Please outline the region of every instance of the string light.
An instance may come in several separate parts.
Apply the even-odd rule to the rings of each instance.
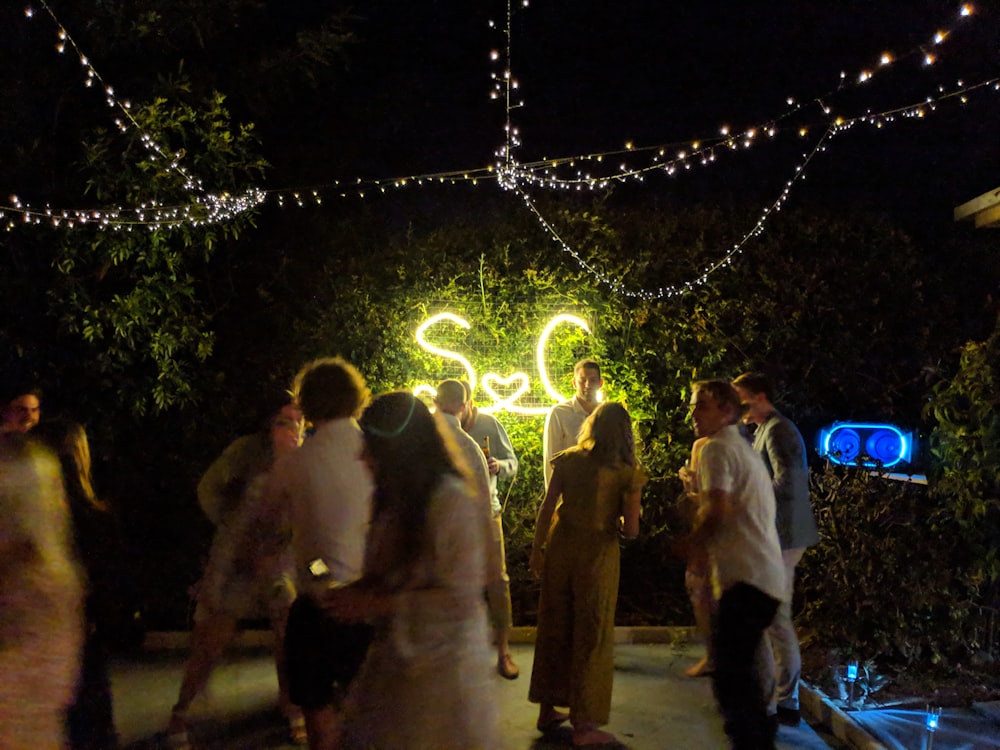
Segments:
[[[504,142],[496,151],[497,161],[488,167],[387,178],[338,181],[305,189],[264,190],[253,188],[240,195],[210,194],[179,165],[180,155],[157,148],[154,137],[142,132],[141,140],[158,164],[185,177],[185,189],[196,194],[194,205],[162,206],[153,203],[130,209],[37,210],[12,197],[10,208],[0,207],[0,218],[7,219],[7,229],[20,225],[93,226],[117,230],[146,227],[152,230],[228,221],[272,198],[283,208],[288,202],[301,207],[321,204],[323,194],[364,198],[373,191],[381,193],[428,183],[455,185],[489,179],[517,194],[561,249],[575,259],[580,266],[616,293],[650,300],[682,294],[705,282],[711,273],[732,263],[751,239],[761,234],[770,215],[778,212],[814,157],[826,150],[826,143],[835,134],[865,122],[879,128],[900,118],[922,118],[937,102],[956,96],[956,92],[941,92],[923,102],[851,119],[834,115],[824,100],[852,85],[843,71],[836,90],[809,100],[785,99],[788,111],[736,133],[728,125],[720,128],[718,136],[646,147],[627,141],[624,151],[587,154],[520,164],[514,154],[522,144],[519,131],[513,124],[513,111],[525,104],[511,95],[520,88],[511,68],[511,31],[512,5],[508,0],[505,34],[505,58],[497,49],[490,52],[491,61],[505,63],[504,70],[492,72],[491,99],[503,98],[505,107]],[[587,263],[542,215],[528,193],[527,187],[561,190],[602,189],[626,179],[643,180],[647,174],[658,172],[671,176],[694,165],[705,167],[717,163],[716,150],[744,151],[761,142],[757,133],[766,133],[771,143],[783,132],[795,132],[804,139],[811,129],[806,125],[783,128],[780,123],[816,102],[825,116],[833,117],[811,152],[797,166],[778,197],[763,210],[756,224],[714,263],[704,268],[698,278],[682,284],[648,289],[632,289]],[[95,81],[103,87],[108,105],[123,112],[114,122],[121,132],[138,125],[129,112],[130,103],[119,101],[63,28],[44,0],[39,2],[58,25],[60,44],[69,44],[79,56],[87,74],[85,86]],[[601,165],[607,159],[619,156],[636,157],[646,155],[651,163],[636,168],[619,161],[617,172],[607,175],[589,175],[578,168],[579,163]],[[963,105],[970,91],[986,87],[1000,91],[997,78],[966,89],[959,83]],[[912,53],[896,57],[885,51],[876,71]],[[952,32],[948,28],[934,33],[934,46],[942,45]],[[867,83],[876,72],[864,69],[853,85]],[[924,65],[935,63],[936,55],[919,50]],[[576,171],[572,177],[560,177],[558,170],[568,167]],[[962,6],[960,17],[972,14],[971,6]],[[28,19],[35,14],[30,7],[24,11]],[[674,158],[666,159],[667,152],[676,153]]]

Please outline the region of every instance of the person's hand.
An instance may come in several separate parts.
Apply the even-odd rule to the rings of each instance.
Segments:
[[[541,549],[533,548],[529,560],[529,569],[536,580],[541,580],[543,570],[545,553]]]
[[[500,469],[498,460],[491,456],[486,459],[489,472],[490,476],[494,476],[498,474]]]

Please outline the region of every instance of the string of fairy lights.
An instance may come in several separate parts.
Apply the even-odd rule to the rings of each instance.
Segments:
[[[615,294],[649,300],[674,297],[705,283],[712,273],[733,263],[750,241],[764,232],[767,221],[781,209],[815,157],[826,151],[833,136],[862,124],[881,129],[901,120],[925,118],[946,102],[965,105],[973,95],[1000,92],[1000,76],[967,85],[959,79],[951,88],[940,86],[917,102],[858,115],[835,114],[833,104],[843,91],[866,85],[882,71],[905,60],[916,60],[922,68],[934,65],[959,24],[974,14],[971,4],[960,5],[956,20],[904,54],[881,53],[874,64],[851,75],[842,70],[835,86],[821,95],[806,99],[787,98],[785,111],[744,129],[721,126],[716,134],[671,143],[639,146],[627,141],[621,149],[522,162],[516,157],[523,145],[514,117],[515,110],[525,106],[512,66],[512,0],[507,0],[502,48],[489,51],[492,63],[490,98],[504,102],[504,140],[495,152],[495,163],[483,167],[383,178],[353,178],[302,188],[265,189],[253,186],[239,194],[209,192],[181,163],[184,154],[167,150],[156,135],[143,130],[132,114],[130,101],[118,98],[44,0],[34,0],[57,26],[56,53],[73,52],[84,70],[84,86],[102,88],[107,106],[115,111],[114,123],[122,134],[134,128],[150,159],[165,173],[176,174],[191,201],[175,206],[149,202],[138,206],[103,209],[36,209],[12,194],[7,206],[0,206],[0,219],[9,231],[17,226],[51,225],[57,227],[95,226],[105,229],[131,231],[137,228],[157,230],[228,221],[271,200],[279,206],[321,206],[325,198],[360,198],[421,186],[494,183],[518,196],[559,249]],[[636,289],[598,269],[573,248],[541,211],[529,191],[598,191],[626,181],[644,182],[651,175],[673,176],[718,164],[722,156],[739,154],[789,134],[806,142],[820,134],[804,153],[775,200],[765,206],[754,225],[732,246],[719,250],[718,258],[701,269],[696,278],[680,284]],[[815,112],[815,121],[795,124],[794,117]],[[29,5],[24,16],[31,20],[36,12]],[[524,8],[529,0],[517,0]]]

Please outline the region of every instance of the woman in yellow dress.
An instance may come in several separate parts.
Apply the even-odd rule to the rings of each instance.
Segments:
[[[553,474],[537,519],[534,542],[529,565],[533,574],[542,580],[534,660],[528,700],[540,704],[537,728],[545,734],[569,719],[572,725],[574,746],[616,743],[615,736],[598,728],[609,721],[614,665],[614,620],[619,582],[620,559],[619,534],[629,539],[638,535],[641,489],[647,480],[636,459],[630,416],[621,404],[610,402],[599,405],[582,426],[578,445],[552,457]],[[570,707],[569,715],[559,712],[556,707]]]

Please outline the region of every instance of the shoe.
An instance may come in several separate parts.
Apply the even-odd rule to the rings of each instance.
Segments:
[[[778,723],[785,726],[796,727],[800,725],[801,721],[801,715],[799,710],[795,709],[778,706],[776,715]]]
[[[550,734],[560,728],[565,722],[569,720],[569,714],[556,712],[548,716],[544,722],[540,716],[536,724],[536,728],[544,735]]]
[[[498,674],[506,679],[511,680],[517,679],[520,673],[519,669],[512,659],[509,653],[499,659],[497,665],[497,670]]]

